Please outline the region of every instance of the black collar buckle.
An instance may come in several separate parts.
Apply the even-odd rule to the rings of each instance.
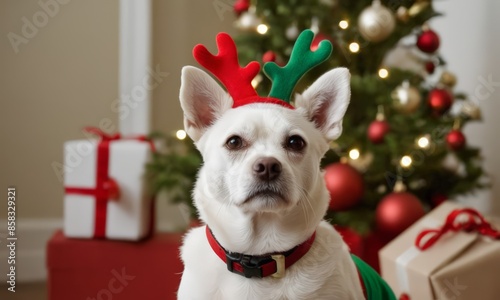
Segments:
[[[238,274],[247,278],[255,277],[259,278],[263,277],[262,265],[263,265],[273,260],[273,259],[267,256],[261,256],[263,257],[249,255],[245,255],[240,253],[236,253],[226,252],[226,262],[228,270],[233,273]],[[239,264],[243,268],[242,273],[240,270],[236,270],[233,263]]]

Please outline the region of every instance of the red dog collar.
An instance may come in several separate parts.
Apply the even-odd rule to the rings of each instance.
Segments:
[[[206,235],[209,243],[212,249],[227,265],[228,270],[232,272],[248,278],[255,277],[261,278],[269,276],[280,278],[285,275],[285,270],[291,266],[307,253],[313,244],[315,237],[315,231],[310,238],[301,244],[285,252],[276,253],[269,255],[257,256],[247,255],[239,253],[231,252],[226,251],[218,242],[208,226],[206,226]]]

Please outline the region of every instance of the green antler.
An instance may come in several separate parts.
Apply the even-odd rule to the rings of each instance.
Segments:
[[[299,36],[292,50],[290,59],[286,66],[280,67],[273,62],[269,62],[264,65],[264,73],[272,80],[272,87],[269,96],[275,98],[277,98],[289,103],[291,95],[295,86],[302,76],[314,67],[328,59],[332,51],[332,45],[330,41],[326,40],[321,41],[316,51],[311,51],[310,48],[311,43],[314,37],[314,33],[310,30],[304,30]]]

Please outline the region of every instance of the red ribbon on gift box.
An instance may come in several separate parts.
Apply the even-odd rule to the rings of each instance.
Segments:
[[[105,133],[99,129],[94,127],[87,127],[83,130],[101,137],[97,149],[97,171],[95,188],[65,187],[65,194],[73,194],[90,195],[95,197],[96,204],[95,209],[95,217],[94,238],[104,238],[105,236],[107,213],[107,207],[108,201],[119,200],[120,194],[119,187],[115,180],[109,176],[108,170],[109,168],[109,150],[110,142],[122,139],[119,133],[111,135]],[[144,141],[149,143],[153,152],[155,151],[154,143],[145,136],[140,136],[126,139]]]
[[[423,230],[417,237],[415,241],[415,246],[421,250],[426,250],[438,241],[445,233],[450,232],[464,231],[469,232],[477,232],[482,235],[490,237],[494,239],[500,239],[500,232],[492,227],[478,211],[470,208],[466,208],[462,209],[457,209],[452,211],[447,218],[444,225],[440,228]],[[465,216],[468,220],[462,221],[458,218],[461,216]]]

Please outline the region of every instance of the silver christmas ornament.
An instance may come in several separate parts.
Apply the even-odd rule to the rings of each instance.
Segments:
[[[235,21],[235,27],[241,30],[247,31],[252,30],[256,30],[257,26],[261,24],[262,24],[262,20],[256,15],[256,8],[252,5],[248,10],[248,11],[242,13],[240,17]]]
[[[290,40],[295,40],[299,34],[299,30],[296,24],[294,23],[289,27],[287,28],[285,33],[286,37]]]
[[[368,41],[373,42],[379,42],[387,38],[393,31],[395,27],[395,19],[393,13],[386,7],[381,4],[379,0],[373,0],[372,5],[364,9],[361,13],[358,20],[358,25],[359,31],[363,38]]]

